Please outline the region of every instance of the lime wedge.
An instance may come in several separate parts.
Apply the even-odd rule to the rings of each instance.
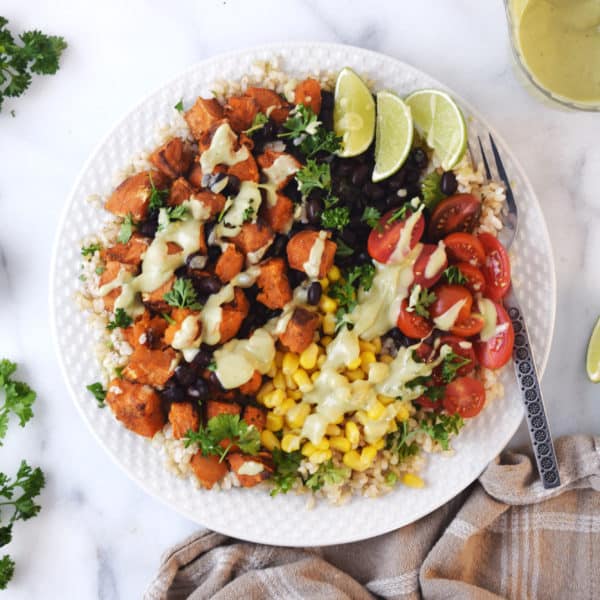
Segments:
[[[347,67],[341,70],[336,81],[334,104],[334,130],[337,136],[342,137],[343,143],[342,149],[337,153],[343,157],[350,157],[358,155],[367,150],[373,140],[375,128],[375,103],[370,90],[358,75],[351,69]]]
[[[595,383],[600,383],[600,317],[597,321],[593,331],[588,345],[586,361],[586,366],[587,374],[590,380]]]
[[[410,108],[415,126],[420,135],[424,138],[429,147],[433,148],[443,168],[449,170],[458,164],[464,155],[467,144],[467,133],[465,121],[461,111],[455,102],[447,93],[438,90],[427,89],[417,91],[409,95],[405,101]]]
[[[397,171],[405,161],[411,149],[413,138],[413,123],[410,108],[394,93],[387,91],[380,91],[377,95],[376,141],[375,152],[375,165],[372,176],[372,182],[379,182],[389,177]]]

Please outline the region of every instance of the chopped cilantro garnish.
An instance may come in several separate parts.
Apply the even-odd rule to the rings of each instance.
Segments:
[[[117,328],[127,328],[133,323],[133,319],[129,315],[123,308],[117,308],[114,314],[113,319],[107,325],[107,330],[113,330]]]
[[[128,213],[123,220],[121,224],[120,231],[117,240],[120,243],[124,244],[128,243],[133,233],[134,228],[136,224],[131,213]]]
[[[164,294],[163,298],[169,305],[179,308],[189,308],[193,310],[199,310],[203,307],[198,301],[195,289],[191,280],[186,278],[178,278],[170,291]]]
[[[350,220],[350,209],[346,206],[330,208],[328,208],[321,213],[321,222],[322,226],[328,229],[332,229],[341,230],[349,224]]]
[[[96,382],[86,386],[86,389],[92,393],[96,400],[99,408],[103,408],[105,405],[106,391],[100,382]]]

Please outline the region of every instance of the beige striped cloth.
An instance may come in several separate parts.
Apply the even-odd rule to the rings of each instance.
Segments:
[[[556,446],[563,486],[554,490],[543,490],[529,456],[507,451],[487,468],[477,482],[450,503],[412,525],[379,537],[357,543],[319,548],[294,549],[246,543],[206,530],[200,531],[166,553],[157,576],[146,591],[145,600],[215,599],[220,600],[257,599],[370,599],[375,598],[426,599],[596,599],[600,598],[600,438],[580,435],[560,439]]]

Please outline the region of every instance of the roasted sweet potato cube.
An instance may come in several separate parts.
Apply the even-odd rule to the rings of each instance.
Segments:
[[[199,188],[203,187],[202,182],[203,175],[201,167],[199,163],[195,162],[190,169],[187,176],[187,179],[191,185],[195,188]]]
[[[151,385],[160,389],[174,373],[175,360],[177,357],[177,352],[171,348],[161,349],[151,349],[144,345],[137,345],[127,364],[123,371],[123,376],[127,379],[138,383]]]
[[[306,272],[305,264],[310,264],[310,258],[313,247],[318,241],[321,232],[313,231],[301,231],[293,236],[288,243],[286,248],[288,260],[290,267],[301,271]],[[317,278],[323,278],[328,273],[334,262],[337,245],[328,239],[323,239],[324,244],[319,264],[319,268]]]
[[[220,343],[222,344],[231,339],[237,334],[244,320],[247,316],[249,311],[249,303],[244,292],[241,288],[236,287],[234,291],[235,296],[233,301],[222,306],[222,317],[219,329],[220,333]]]
[[[253,426],[260,431],[264,429],[266,422],[266,412],[264,409],[251,405],[247,405],[244,409],[243,414],[243,418],[246,423]]]
[[[149,202],[152,191],[152,183],[158,190],[163,190],[167,188],[169,181],[169,177],[158,171],[143,171],[127,178],[120,184],[106,201],[105,208],[109,211],[119,216],[124,217],[130,213],[135,221],[142,221],[147,215]]]
[[[321,107],[321,88],[319,82],[312,78],[308,78],[298,84],[295,89],[295,100],[296,104],[302,104],[311,108],[313,112],[317,115],[319,114]]]
[[[284,100],[281,96],[274,91],[265,88],[253,87],[247,87],[246,95],[252,98],[257,102],[260,112],[264,113],[278,125],[282,124],[287,118],[291,107],[288,102]]]
[[[228,473],[228,466],[226,462],[220,462],[219,457],[214,455],[204,456],[199,452],[192,457],[190,463],[192,470],[202,486],[206,489],[210,489]]]
[[[162,337],[167,327],[167,321],[163,318],[159,316],[152,317],[149,311],[145,311],[142,315],[135,320],[132,326],[124,329],[123,334],[127,342],[134,348],[139,345],[144,345],[153,349],[158,348],[162,346]]]
[[[235,176],[242,181],[251,181],[257,183],[259,182],[259,173],[257,164],[253,156],[250,154],[247,159],[230,166],[227,169],[227,174]]]
[[[278,163],[277,168],[278,173],[268,173],[271,183],[275,183],[278,190],[282,190],[295,175],[298,170],[302,168],[302,164],[294,157],[290,154],[282,152],[277,152],[269,149],[257,157],[257,163],[263,171],[270,169],[278,159],[282,159],[285,168],[280,170],[279,165],[282,163]]]
[[[148,240],[139,234],[134,233],[126,244],[117,243],[110,247],[102,249],[100,253],[101,260],[104,262],[115,261],[126,264],[137,266],[142,262],[142,258],[149,245]]]
[[[253,121],[259,110],[256,100],[248,96],[234,96],[227,99],[224,110],[224,116],[228,119],[233,130],[240,133],[251,127]]]
[[[173,276],[153,292],[142,292],[142,302],[157,312],[162,312],[168,310],[169,306],[164,299],[164,295],[169,292],[172,288],[176,278]]]
[[[314,333],[319,324],[319,318],[317,314],[301,307],[295,309],[293,314],[287,325],[286,329],[279,337],[282,344],[288,348],[291,352],[300,353],[308,347],[313,341],[314,337]]]
[[[292,300],[292,292],[286,272],[286,264],[284,258],[272,258],[260,264],[260,274],[257,280],[257,284],[261,291],[257,296],[257,300],[269,308],[274,309],[283,308],[286,304]]]
[[[239,234],[231,240],[243,254],[253,253],[262,248],[267,248],[274,239],[274,235],[272,229],[265,223],[259,221],[255,223],[247,223],[242,226]]]
[[[140,435],[151,438],[165,425],[165,418],[163,413],[159,396],[150,386],[131,382],[123,379],[114,379],[109,384],[106,396],[106,402],[118,420],[122,422],[126,428]]]
[[[181,176],[186,173],[190,167],[193,156],[193,152],[190,144],[181,138],[175,137],[168,141],[157,149],[150,155],[149,160],[156,168],[170,178],[174,179]]]
[[[137,267],[128,264],[124,264],[114,261],[110,261],[105,264],[105,269],[101,275],[99,281],[99,286],[101,287],[113,281],[117,277],[122,269],[126,270],[133,274],[137,271]],[[103,296],[104,307],[111,312],[114,308],[115,300],[118,298],[122,290],[120,285]]]
[[[231,402],[222,402],[214,400],[209,400],[205,403],[206,411],[206,419],[207,421],[216,416],[223,414],[228,414],[239,415],[241,412],[241,408],[239,404]]]
[[[173,322],[169,324],[164,333],[164,342],[169,345],[172,345],[175,339],[175,335],[181,330],[182,325],[186,318],[195,314],[199,314],[188,308],[176,308],[170,311],[170,317]],[[190,332],[186,331],[186,332],[191,340],[197,340],[201,333],[202,329],[202,324],[199,319],[195,319],[194,327]]]
[[[294,202],[286,196],[278,192],[276,203],[272,205],[268,202],[262,202],[260,209],[260,214],[272,230],[277,233],[288,233],[293,224],[294,210]]]
[[[224,117],[224,110],[220,103],[215,99],[207,99],[199,97],[191,108],[183,115],[195,139],[199,140],[203,133],[213,125]]]
[[[262,452],[255,456],[246,455],[236,452],[227,455],[227,459],[232,471],[234,471],[242,487],[251,487],[260,483],[271,476],[274,470],[272,459],[270,453]]]
[[[189,430],[198,431],[200,420],[196,409],[191,402],[175,402],[171,404],[169,412],[168,419],[172,427],[173,437],[176,439],[181,439]]]
[[[241,394],[251,396],[256,394],[259,390],[262,385],[262,376],[259,371],[255,370],[250,380],[243,384],[239,389]]]
[[[226,249],[219,257],[215,266],[215,273],[223,283],[227,283],[232,280],[235,276],[241,272],[244,264],[244,255],[236,249],[235,245],[229,244]]]

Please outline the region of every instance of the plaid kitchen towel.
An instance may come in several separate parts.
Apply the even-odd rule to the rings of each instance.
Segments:
[[[600,438],[581,435],[561,438],[556,446],[562,484],[560,488],[543,490],[532,460],[528,455],[507,451],[486,469],[478,481],[451,502],[412,525],[366,541],[329,547],[296,549],[247,543],[207,530],[201,530],[165,554],[159,572],[145,593],[146,600],[214,599],[219,600],[258,599],[361,599],[382,598],[415,599],[474,599],[525,598],[559,599],[600,598]]]

